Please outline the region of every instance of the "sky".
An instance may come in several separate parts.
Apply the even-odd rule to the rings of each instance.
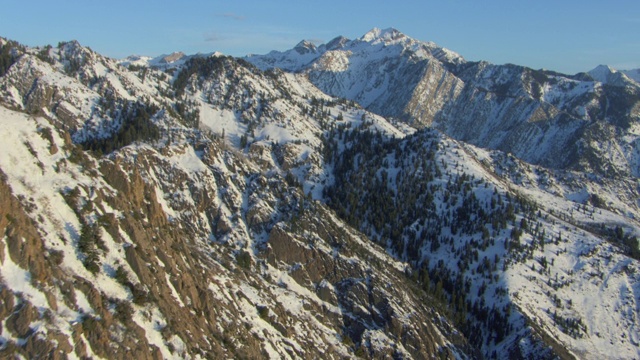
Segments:
[[[573,74],[605,64],[621,70],[640,68],[640,0],[619,0],[540,0],[536,1],[516,0],[396,0],[341,0],[307,1],[273,0],[222,1],[214,0],[153,1],[141,0],[102,0],[26,1],[0,0],[0,36],[14,40],[29,46],[54,45],[61,41],[77,40],[83,45],[111,58],[123,58],[129,55],[155,56],[180,51],[190,54],[218,52],[234,56],[267,53],[272,50],[284,51],[293,47],[302,39],[321,44],[341,35],[351,39],[359,38],[374,27],[383,29],[392,27],[415,39],[433,42],[458,53],[470,61],[484,60],[497,64],[509,63]]]

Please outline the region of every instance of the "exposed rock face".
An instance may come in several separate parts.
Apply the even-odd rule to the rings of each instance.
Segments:
[[[176,61],[179,60],[185,56],[186,55],[182,52],[175,52],[171,54],[163,57],[162,56],[161,62],[166,63],[171,63]]]

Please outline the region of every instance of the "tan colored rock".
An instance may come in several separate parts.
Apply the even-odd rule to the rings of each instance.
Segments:
[[[11,316],[7,319],[6,324],[7,329],[16,337],[21,338],[27,338],[33,331],[30,327],[31,323],[39,318],[38,310],[29,302],[24,302],[15,307]]]

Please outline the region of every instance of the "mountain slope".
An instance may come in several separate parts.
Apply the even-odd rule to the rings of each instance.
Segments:
[[[638,225],[607,211],[566,201],[521,178],[545,178],[548,184],[554,176],[539,168],[534,169],[498,152],[489,153],[447,138],[432,130],[423,130],[406,138],[388,141],[365,134],[353,134],[351,148],[356,150],[336,159],[335,184],[326,190],[330,205],[345,219],[414,267],[414,277],[425,290],[449,303],[454,320],[476,346],[482,348],[486,357],[544,357],[550,345],[557,355],[566,358],[607,358],[614,354],[622,358],[634,358],[638,353],[636,307],[638,303],[638,262],[628,256],[638,257],[638,238],[630,239],[625,233],[638,234]]]

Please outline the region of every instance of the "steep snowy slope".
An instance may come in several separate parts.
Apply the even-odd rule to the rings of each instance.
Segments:
[[[532,358],[556,355],[566,358],[634,358],[639,356],[637,307],[640,300],[638,266],[638,223],[604,209],[568,201],[555,194],[562,187],[551,188],[558,177],[498,152],[489,153],[447,138],[432,130],[424,130],[400,140],[389,140],[365,134],[341,135],[337,138],[349,138],[351,149],[335,159],[335,183],[326,190],[330,205],[344,218],[399,257],[414,265],[414,278],[429,292],[448,303],[455,322],[487,358]],[[583,194],[572,195],[576,201],[598,196],[583,190]],[[587,180],[584,185],[594,186]]]

